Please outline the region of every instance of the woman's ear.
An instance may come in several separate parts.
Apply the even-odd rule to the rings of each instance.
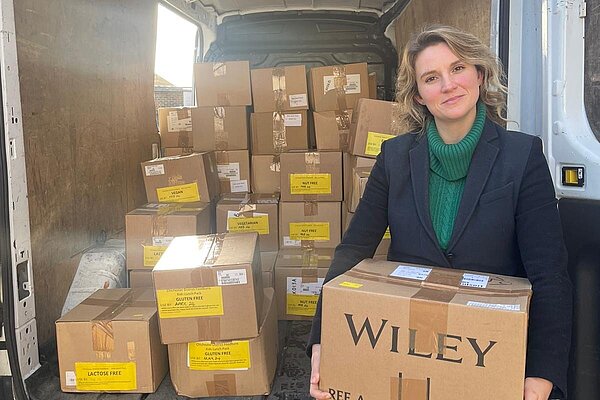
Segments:
[[[425,105],[423,100],[421,96],[417,94],[414,97],[414,101],[415,101],[419,104],[423,106],[424,105]]]

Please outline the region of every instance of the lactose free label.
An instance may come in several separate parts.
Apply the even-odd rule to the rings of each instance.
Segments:
[[[383,142],[392,138],[396,136],[393,135],[374,132],[368,132],[366,145],[365,148],[365,155],[377,156],[381,150],[381,146]]]
[[[332,194],[331,179],[331,174],[325,173],[319,173],[317,174],[290,174],[290,194],[294,195],[317,194]]]
[[[249,369],[251,365],[250,358],[250,350],[249,341],[234,341],[226,343],[219,343],[215,344],[208,342],[198,342],[188,343],[188,364],[190,369],[203,371],[218,370]]]
[[[216,316],[224,314],[223,308],[222,287],[214,286],[216,287],[191,288],[169,289],[157,290],[157,299],[159,315],[160,318],[180,318],[193,317]]]
[[[155,266],[162,255],[166,251],[167,246],[144,246],[143,257],[144,263],[142,264],[146,267],[151,267]]]
[[[101,363],[75,362],[76,390],[87,391],[128,391],[137,389],[136,374],[136,365],[134,362],[120,363]]]
[[[165,187],[156,189],[159,202],[193,202],[200,201],[200,196],[197,183],[193,181],[193,183],[181,185]]]

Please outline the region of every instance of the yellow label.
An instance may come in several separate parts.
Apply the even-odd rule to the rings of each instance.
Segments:
[[[218,286],[214,287],[188,288],[157,290],[157,300],[159,315],[160,318],[180,318],[193,317],[216,316],[224,314],[223,307],[222,288]]]
[[[286,310],[286,314],[291,315],[314,317],[316,310],[316,308],[319,296],[317,295],[307,295],[293,294],[287,293]]]
[[[143,256],[144,260],[144,267],[154,267],[157,263],[160,258],[167,248],[166,246],[143,246],[144,250]]]
[[[250,360],[250,350],[249,341],[235,341],[226,343],[214,344],[207,342],[198,342],[188,343],[188,364],[190,369],[203,371],[216,370],[249,369],[251,365]]]
[[[136,362],[114,363],[75,362],[76,389],[82,391],[128,391],[137,389],[136,372]]]
[[[159,202],[193,202],[200,201],[200,196],[197,183],[193,181],[193,183],[181,185],[165,187],[156,189]]]
[[[362,284],[361,284],[350,282],[345,281],[345,282],[340,283],[339,286],[348,288],[352,288],[356,289],[361,287],[364,285]]]
[[[386,134],[374,132],[368,132],[367,140],[365,148],[365,155],[377,156],[380,152],[382,143],[387,140],[396,136],[394,135]]]
[[[261,215],[263,216],[243,217],[228,217],[228,230],[231,232],[256,232],[262,235],[269,235],[269,219],[268,215]]]
[[[330,241],[330,226],[329,222],[303,222],[301,223],[289,223],[290,235],[290,240],[311,240]]]
[[[388,227],[385,232],[383,236],[383,239],[391,239],[391,234],[389,226]]]
[[[331,179],[331,174],[327,173],[320,173],[318,174],[290,174],[290,194],[294,195],[317,194],[332,194]]]

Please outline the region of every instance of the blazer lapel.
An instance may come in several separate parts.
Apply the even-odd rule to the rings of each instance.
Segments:
[[[497,138],[498,134],[494,125],[491,121],[487,120],[486,121],[482,135],[473,154],[462,197],[454,225],[452,236],[448,245],[447,252],[451,250],[457,242],[467,225],[478,203],[483,190],[487,182],[498,153],[500,149],[492,142]]]

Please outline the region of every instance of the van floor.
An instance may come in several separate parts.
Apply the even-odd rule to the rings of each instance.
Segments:
[[[279,321],[279,362],[270,396],[230,397],[209,398],[215,400],[311,400],[308,392],[310,372],[310,361],[305,352],[305,345],[307,341],[311,325],[310,321]],[[66,393],[61,392],[60,385],[56,349],[54,348],[41,355],[43,365],[26,382],[28,392],[31,400],[184,400],[190,398],[183,396],[177,396],[168,375],[163,381],[155,393],[151,394]]]

